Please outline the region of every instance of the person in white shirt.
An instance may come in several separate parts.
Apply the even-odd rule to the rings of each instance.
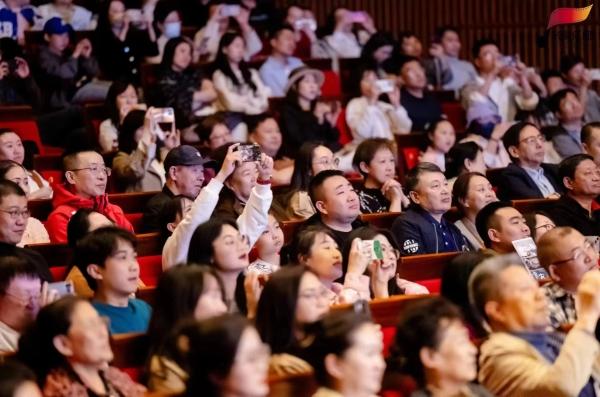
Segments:
[[[51,3],[41,5],[37,9],[37,13],[40,18],[36,21],[35,30],[42,30],[46,22],[53,17],[59,17],[66,23],[72,26],[75,31],[92,30],[95,28],[95,23],[92,18],[93,16],[92,12],[83,7],[73,4],[73,0],[53,0]]]
[[[225,33],[230,30],[231,24],[230,17],[236,21],[242,36],[246,44],[243,58],[247,61],[254,55],[258,54],[262,49],[262,42],[256,32],[249,24],[249,19],[250,11],[242,6],[225,5],[221,4],[219,5],[211,5],[209,13],[210,17],[206,25],[196,33],[194,38],[195,54],[195,61],[205,61],[209,62],[214,61],[218,54],[220,41]]]
[[[489,102],[495,106],[497,113],[503,122],[513,122],[518,109],[525,110],[534,110],[539,102],[539,97],[532,89],[530,81],[536,74],[530,70],[515,56],[503,56],[500,52],[498,45],[493,39],[481,39],[475,43],[473,49],[474,63],[479,73],[475,80],[465,86],[461,93],[464,106],[467,110],[476,103]]]
[[[153,26],[158,36],[156,40],[157,46],[159,51],[158,55],[146,58],[146,62],[153,64],[157,64],[161,63],[166,44],[171,39],[181,36],[182,24],[182,20],[181,15],[176,3],[169,0],[161,0],[155,5],[153,17]]]
[[[339,8],[334,11],[333,16],[335,24],[332,34],[325,37],[324,39],[331,49],[335,57],[342,58],[358,58],[361,54],[362,47],[368,40],[371,35],[377,31],[370,15],[364,11],[353,11],[343,8]],[[355,24],[359,26],[357,35],[353,31]]]

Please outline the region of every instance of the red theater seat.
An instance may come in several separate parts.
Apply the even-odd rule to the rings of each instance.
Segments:
[[[156,286],[159,278],[162,273],[162,255],[152,255],[150,256],[146,256],[138,257],[138,262],[140,266],[140,278],[146,286]]]

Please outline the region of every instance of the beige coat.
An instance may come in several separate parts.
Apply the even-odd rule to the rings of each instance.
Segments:
[[[126,192],[137,192],[160,191],[165,183],[165,174],[164,167],[155,159],[156,145],[151,145],[147,146],[140,142],[137,148],[130,154],[119,152],[113,160],[112,169],[119,184],[124,188]]]

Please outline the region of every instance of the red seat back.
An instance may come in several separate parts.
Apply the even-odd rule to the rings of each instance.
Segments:
[[[466,128],[466,114],[465,110],[459,102],[442,102],[442,112],[447,116],[448,120],[454,127],[457,132],[463,132]]]
[[[324,70],[324,81],[323,85],[321,89],[321,97],[325,99],[336,98],[340,98],[342,93],[341,88],[341,81],[339,75],[335,71],[331,70]]]
[[[142,230],[143,226],[142,221],[143,214],[144,213],[141,212],[137,213],[126,213],[125,216],[129,221],[132,224],[134,231],[139,232]]]
[[[60,266],[56,267],[50,267],[49,269],[51,273],[54,280],[55,281],[62,281],[66,279],[67,273],[67,266]]]
[[[416,282],[421,285],[426,287],[429,291],[429,292],[433,294],[436,293],[440,293],[441,287],[441,279],[429,279],[425,280],[420,280]]]
[[[405,148],[401,148],[405,163],[406,167],[406,170],[409,170],[416,166],[418,163],[419,156],[420,152],[418,148],[414,147],[403,147]]]
[[[353,141],[353,138],[348,125],[347,124],[345,114],[345,109],[342,109],[339,116],[337,120],[336,126],[339,131],[339,140],[338,140],[341,145],[344,145]]]
[[[138,262],[140,266],[140,278],[146,286],[156,286],[159,278],[162,273],[162,255],[152,255],[150,256],[144,256],[138,258]]]
[[[31,141],[35,143],[37,147],[40,154],[44,154],[44,148],[41,141],[37,124],[33,118],[29,120],[16,120],[2,121],[2,127],[15,131],[22,141]]]

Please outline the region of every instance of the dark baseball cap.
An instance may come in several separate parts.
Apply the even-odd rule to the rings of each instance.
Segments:
[[[53,17],[46,21],[43,28],[44,33],[49,35],[56,34],[73,33],[73,27],[69,24],[64,22],[61,18],[57,17]]]
[[[198,150],[192,146],[188,145],[182,145],[177,147],[170,150],[165,159],[164,163],[164,167],[167,172],[173,166],[186,166],[203,165],[210,161],[209,159],[203,158]]]

